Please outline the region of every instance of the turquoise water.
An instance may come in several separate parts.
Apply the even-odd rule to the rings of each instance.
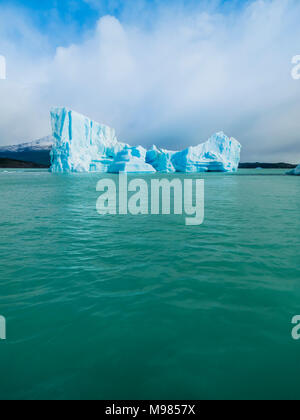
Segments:
[[[203,226],[186,227],[182,216],[99,216],[95,208],[99,175],[52,175],[44,171],[0,171],[0,257],[0,314],[7,318],[7,341],[0,341],[0,399],[157,399],[300,398],[300,342],[291,339],[291,318],[300,312],[300,178],[284,176],[284,171],[240,171],[237,175],[223,174],[205,174],[206,216]]]

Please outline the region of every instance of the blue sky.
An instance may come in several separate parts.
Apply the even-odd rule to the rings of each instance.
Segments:
[[[137,13],[143,9],[150,13],[154,11],[163,5],[172,8],[184,7],[189,8],[201,7],[217,9],[221,12],[225,12],[242,6],[250,0],[247,0],[188,0],[96,0],[19,0],[2,0],[0,3],[7,6],[13,6],[29,10],[36,21],[44,25],[49,19],[49,13],[54,13],[60,18],[63,23],[67,24],[76,20],[78,26],[96,23],[98,15],[94,13],[97,11],[102,15],[110,14],[122,19],[129,15],[126,11],[136,9]]]
[[[41,0],[0,0],[0,4],[6,7],[22,10],[27,19],[31,19],[34,24],[46,33],[52,34],[51,40],[54,44],[59,43],[63,44],[78,37],[83,34],[86,30],[95,27],[100,16],[111,15],[117,17],[122,23],[138,23],[147,26],[152,24],[158,10],[166,7],[171,11],[190,10],[192,14],[195,9],[202,10],[208,10],[226,14],[244,6],[252,0]],[[68,39],[61,27],[66,27],[69,33],[73,38]],[[55,27],[56,33],[53,33]]]
[[[7,81],[0,81],[0,145],[18,143],[50,134],[49,109],[53,106],[66,106],[116,128],[119,139],[129,143],[150,146],[154,143],[165,148],[178,149],[205,141],[212,133],[222,130],[238,139],[243,144],[243,160],[300,161],[300,118],[300,82],[291,79],[292,57],[300,53],[300,29],[299,24],[300,4],[298,0],[207,1],[183,0],[0,0],[0,55],[5,55],[7,62]]]

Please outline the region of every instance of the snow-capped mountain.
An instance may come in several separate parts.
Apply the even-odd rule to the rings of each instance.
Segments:
[[[5,151],[14,152],[21,152],[25,150],[35,150],[35,151],[39,150],[43,150],[48,149],[46,150],[51,150],[53,144],[53,140],[52,136],[48,136],[31,142],[19,144],[18,145],[6,146],[0,147],[1,152]]]
[[[48,136],[28,143],[24,143],[16,145],[0,147],[0,157],[4,158],[8,158],[18,160],[32,162],[45,165],[50,165],[50,152],[52,148],[54,142],[52,136]]]

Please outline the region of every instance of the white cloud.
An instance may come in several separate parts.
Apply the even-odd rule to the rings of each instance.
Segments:
[[[259,0],[241,9],[225,14],[196,8],[173,10],[168,8],[158,11],[151,25],[143,25],[143,16],[138,20],[124,20],[123,24],[111,15],[100,19],[95,29],[85,34],[83,41],[64,48],[59,46],[53,54],[50,40],[29,22],[23,21],[21,14],[9,19],[19,28],[22,49],[12,40],[2,13],[0,19],[0,53],[7,52],[8,80],[0,84],[0,144],[12,143],[46,135],[49,131],[48,110],[53,105],[65,105],[116,128],[120,139],[135,144],[149,145],[153,143],[170,148],[180,148],[203,141],[215,131],[223,130],[239,139],[243,145],[243,160],[281,160],[300,161],[300,125],[298,116],[300,109],[300,82],[291,78],[291,58],[300,53],[300,28],[297,21],[300,14],[300,3],[295,0]]]

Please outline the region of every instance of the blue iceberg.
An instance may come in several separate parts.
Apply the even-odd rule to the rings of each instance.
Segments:
[[[300,176],[300,166],[299,164],[296,168],[291,171],[290,171],[286,174],[291,175]]]
[[[194,173],[211,171],[224,172],[236,172],[238,169],[240,158],[241,146],[239,142],[233,138],[228,138],[222,131],[212,136],[207,142],[194,147],[190,147],[180,152],[175,153],[172,157],[172,162],[177,172]]]
[[[237,140],[228,137],[222,132],[215,134],[207,142],[194,147],[190,147],[182,151],[170,151],[154,147],[148,151],[141,146],[132,147],[124,143],[118,142],[114,129],[93,121],[86,117],[66,108],[52,108],[51,113],[51,120],[54,143],[51,153],[51,171],[63,173],[78,172],[99,172],[118,173],[122,172],[135,173],[151,173],[155,172],[168,173],[180,172],[187,173],[195,173],[211,171],[226,172],[235,172],[239,167],[241,146]]]
[[[226,172],[237,172],[240,160],[241,145],[236,139],[227,137],[222,131],[211,137],[207,142],[194,147],[190,147],[182,151],[176,152],[159,149],[155,146],[146,154],[146,162],[152,165],[157,171],[167,173],[177,172],[190,173],[195,173],[211,171]]]

